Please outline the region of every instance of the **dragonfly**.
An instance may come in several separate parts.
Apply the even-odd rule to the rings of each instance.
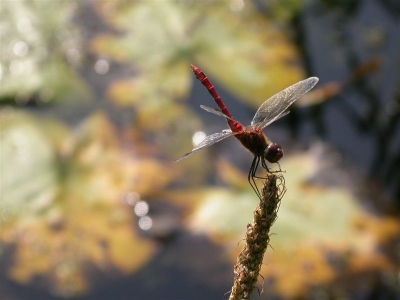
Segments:
[[[267,172],[272,173],[267,165],[267,161],[270,163],[277,163],[283,156],[283,149],[279,144],[271,141],[263,132],[265,128],[275,121],[288,114],[288,110],[289,106],[315,86],[319,80],[317,77],[311,77],[292,85],[276,94],[265,101],[258,109],[250,125],[246,126],[235,119],[230,112],[214,86],[204,73],[204,72],[192,64],[191,67],[197,79],[204,85],[215,101],[219,108],[217,109],[201,105],[200,107],[208,112],[225,118],[230,128],[207,136],[193,150],[179,158],[174,162],[178,162],[190,156],[203,149],[232,136],[238,139],[242,145],[250,151],[254,156],[248,175],[248,182],[260,199],[261,195],[256,184],[256,179],[263,178],[256,175],[258,169],[260,164]]]

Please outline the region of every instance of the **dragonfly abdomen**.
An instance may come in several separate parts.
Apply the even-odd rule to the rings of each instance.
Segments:
[[[202,70],[193,65],[191,65],[193,71],[196,77],[206,88],[215,101],[218,106],[222,112],[223,113],[227,116],[232,119],[232,120],[227,119],[227,121],[233,133],[234,132],[239,132],[243,131],[243,128],[241,124],[237,122],[234,121],[233,122],[234,118],[224,103],[222,99],[219,95],[214,86],[207,77]]]

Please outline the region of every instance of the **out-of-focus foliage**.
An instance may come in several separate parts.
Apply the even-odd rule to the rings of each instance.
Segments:
[[[1,199],[0,197],[2,238],[3,247],[16,247],[13,262],[7,271],[9,276],[19,283],[27,284],[35,279],[40,278],[40,284],[44,286],[51,284],[53,294],[68,296],[84,293],[96,278],[88,278],[85,269],[89,266],[99,271],[104,279],[108,271],[124,274],[133,272],[148,261],[155,249],[153,243],[139,237],[130,208],[121,201],[127,193],[133,191],[143,194],[150,191],[139,179],[146,178],[146,174],[156,168],[151,177],[156,179],[162,172],[162,167],[149,159],[144,161],[129,158],[122,149],[114,127],[102,114],[97,114],[88,119],[74,135],[63,124],[47,121],[53,129],[47,129],[35,119],[17,111],[2,111],[1,122]],[[65,143],[56,145],[61,133]],[[50,130],[57,128],[58,137],[56,139]]]
[[[1,83],[0,96],[0,101],[13,102],[14,96],[16,104],[23,105],[33,98],[41,105],[53,100],[83,100],[88,99],[89,93],[85,83],[81,80],[70,65],[78,66],[81,61],[80,37],[68,19],[73,8],[73,1],[2,1],[0,8],[1,43],[0,66],[0,79]]]
[[[16,218],[23,218],[33,214],[40,213],[42,209],[51,205],[51,200],[57,194],[59,181],[57,170],[55,167],[57,164],[56,154],[52,144],[34,122],[30,117],[25,114],[14,113],[13,109],[1,111],[0,125],[1,129],[0,141],[1,153],[0,183],[1,189],[0,200],[2,219],[10,221]],[[64,132],[63,128],[59,128],[58,134],[61,136]]]
[[[304,75],[296,50],[283,33],[276,29],[264,18],[256,13],[250,3],[244,4],[242,13],[227,13],[227,10],[241,9],[234,6],[233,1],[230,6],[223,2],[198,4],[194,2],[183,5],[176,2],[138,2],[129,6],[107,1],[98,1],[99,10],[112,26],[123,33],[118,36],[102,35],[93,40],[92,47],[96,53],[109,56],[118,61],[130,62],[136,74],[131,80],[131,94],[117,93],[118,83],[114,86],[111,94],[117,103],[136,103],[140,109],[144,109],[144,104],[153,108],[154,112],[165,108],[166,102],[187,96],[192,76],[188,66],[192,63],[197,64],[233,93],[254,103],[255,108],[261,101],[291,84],[301,79]]]

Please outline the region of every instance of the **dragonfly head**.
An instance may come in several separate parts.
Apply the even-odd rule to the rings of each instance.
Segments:
[[[265,150],[264,153],[264,157],[268,162],[273,163],[277,162],[281,159],[283,155],[283,151],[281,146],[279,144],[275,143],[271,143]]]

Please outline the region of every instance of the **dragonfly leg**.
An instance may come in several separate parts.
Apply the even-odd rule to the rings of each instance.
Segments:
[[[266,163],[266,161],[263,157],[261,160],[262,167],[269,173],[271,173],[271,172],[268,167]]]
[[[255,178],[259,178],[256,176],[256,172],[260,161],[260,158],[256,156],[255,156],[252,162],[249,172],[248,177],[248,181],[254,191],[261,200],[261,195],[256,184],[255,179]]]
[[[278,164],[279,168],[279,170],[273,170],[271,171],[268,167],[265,159],[261,158],[261,164],[264,169],[269,173],[277,173],[282,172],[279,162],[275,162]]]
[[[273,173],[276,171],[270,171],[265,161],[266,160],[261,157],[258,159],[261,160],[261,164],[264,169],[269,173]],[[253,171],[253,179],[260,179],[264,180],[268,179],[268,176],[262,176],[256,175],[257,168]],[[257,164],[257,167],[258,167],[259,164]]]
[[[276,172],[282,172],[281,167],[279,163],[280,162],[275,162],[277,163],[279,167],[279,171]],[[284,173],[286,172],[284,171],[283,171]]]
[[[260,163],[260,161],[263,168],[269,173],[277,173],[282,171],[278,162],[279,170],[273,171],[271,171],[268,167],[266,161],[263,157],[257,157],[255,156],[251,165],[248,177],[248,180],[252,188],[260,199],[261,199],[261,194],[256,183],[256,179],[260,179],[264,180],[268,178],[267,176],[257,176],[257,170]]]

